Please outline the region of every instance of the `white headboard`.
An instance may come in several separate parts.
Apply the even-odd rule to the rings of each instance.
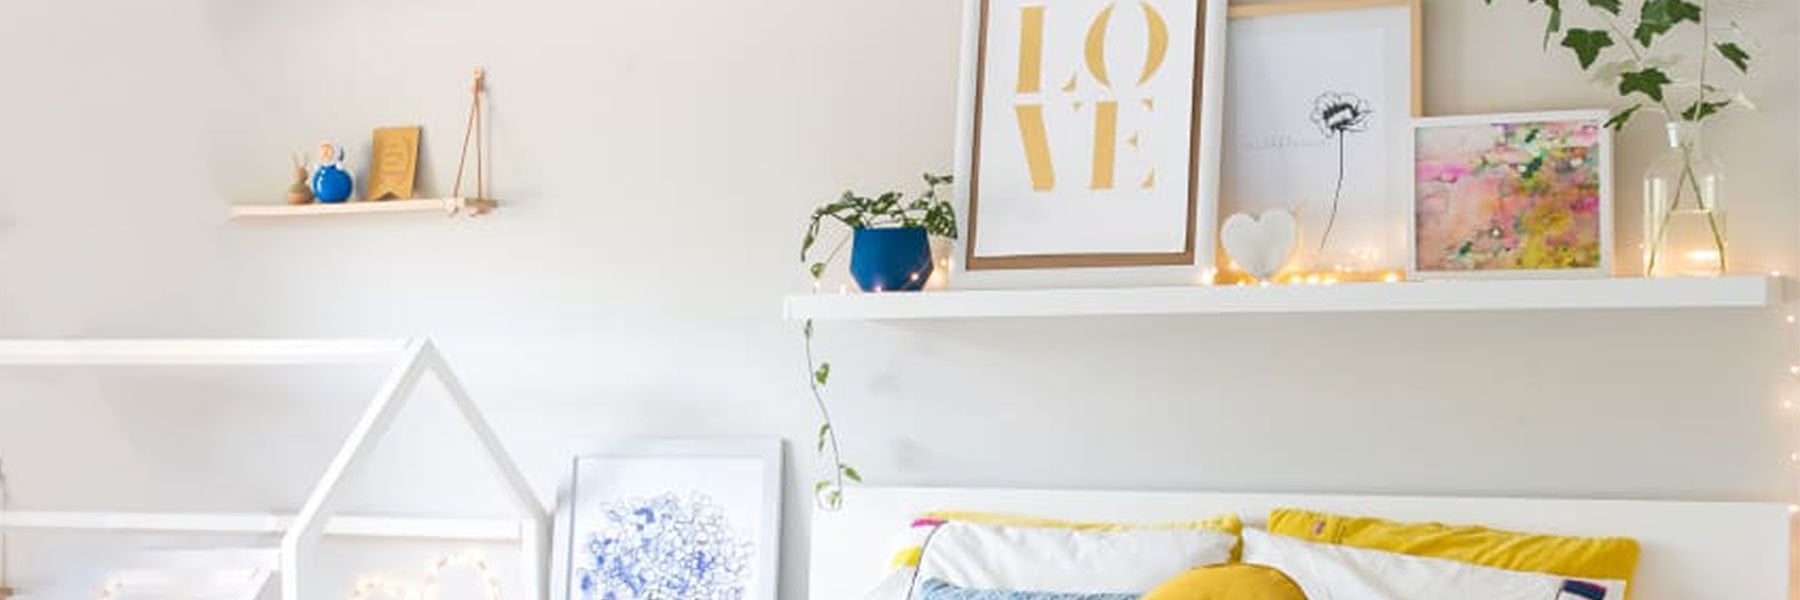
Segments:
[[[850,600],[863,597],[883,576],[897,537],[920,512],[949,509],[998,511],[1064,519],[1135,522],[1191,519],[1231,512],[1239,513],[1248,524],[1260,526],[1271,508],[1293,507],[1404,520],[1478,524],[1514,530],[1567,535],[1633,537],[1640,541],[1643,551],[1633,596],[1635,600],[1763,599],[1776,600],[1800,598],[1792,593],[1794,520],[1789,506],[1780,504],[1344,496],[1163,492],[1124,492],[952,489],[860,488],[850,489],[841,512],[814,512],[809,597],[813,600]]]

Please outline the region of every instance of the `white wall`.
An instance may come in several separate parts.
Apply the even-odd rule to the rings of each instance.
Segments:
[[[776,434],[793,440],[783,598],[802,598],[813,416],[804,399],[797,327],[780,320],[779,297],[798,288],[797,237],[809,207],[844,189],[898,186],[950,163],[959,11],[953,2],[733,2],[122,0],[9,2],[0,33],[0,334],[22,336],[251,335],[315,336],[428,334],[440,340],[548,495],[570,439],[614,435]],[[1772,313],[1629,313],[1576,314],[1182,318],[821,326],[822,345],[838,366],[834,398],[849,455],[873,483],[1793,500],[1792,419],[1777,409],[1796,339]],[[0,444],[21,505],[292,510],[378,374],[278,371],[209,379],[194,373],[0,373]],[[228,201],[277,201],[287,182],[287,154],[331,137],[361,148],[376,125],[426,125],[426,192],[444,192],[454,166],[470,66],[491,69],[494,188],[506,209],[475,223],[401,217],[276,224],[223,224]],[[1800,272],[1800,175],[1800,6],[1777,0],[1754,5],[1749,25],[1762,46],[1753,92],[1764,110],[1725,118],[1712,138],[1733,170],[1732,253],[1742,267]],[[1436,0],[1427,3],[1427,107],[1434,114],[1610,106],[1560,51],[1541,55],[1535,10]],[[427,419],[406,429],[359,502],[461,514],[500,506]],[[1621,262],[1635,263],[1637,175],[1658,147],[1647,119],[1624,138],[1619,158]],[[18,586],[45,582],[81,544],[32,538],[15,550]]]

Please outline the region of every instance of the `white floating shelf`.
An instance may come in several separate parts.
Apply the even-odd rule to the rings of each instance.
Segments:
[[[480,216],[498,208],[498,201],[489,198],[451,198],[373,201],[362,201],[339,203],[317,203],[301,205],[249,204],[232,205],[230,215],[232,219],[301,217],[390,213],[438,213],[452,216],[461,214]]]
[[[286,515],[170,513],[115,513],[0,511],[0,530],[81,531],[180,534],[272,535],[284,533],[293,523],[294,517]],[[324,534],[339,537],[420,539],[483,542],[514,542],[523,539],[523,523],[516,520],[448,519],[338,516],[332,518],[324,528]]]
[[[787,319],[876,320],[1207,314],[1420,312],[1640,309],[1751,309],[1772,307],[1781,300],[1784,279],[1771,276],[1735,276],[1716,278],[1652,279],[1619,278],[1605,279],[1448,281],[1314,285],[1116,288],[1106,289],[1000,290],[865,294],[816,294],[789,296],[784,303]]]

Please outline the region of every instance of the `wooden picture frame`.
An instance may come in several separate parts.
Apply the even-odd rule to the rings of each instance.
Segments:
[[[1269,211],[1287,211],[1301,227],[1288,268],[1297,273],[1332,273],[1352,277],[1403,270],[1407,258],[1406,227],[1411,177],[1410,139],[1414,119],[1423,115],[1423,13],[1421,0],[1310,0],[1293,2],[1234,5],[1229,11],[1223,156],[1219,213],[1221,220],[1235,214],[1261,215]],[[1224,273],[1236,266],[1222,252],[1219,266]],[[1242,278],[1241,274],[1227,273],[1226,279]],[[1332,115],[1352,115],[1342,121]]]
[[[956,285],[971,287],[1018,287],[1204,283],[1210,279],[1214,243],[1212,222],[1217,189],[1219,104],[1226,4],[1223,0],[1159,0],[1147,3],[1074,2],[1049,5],[1011,0],[966,0],[956,190],[963,231],[954,266]],[[1128,71],[1138,77],[1110,77]]]
[[[1416,171],[1411,190],[1413,208],[1409,211],[1408,274],[1411,279],[1525,279],[1610,277],[1615,260],[1614,142],[1611,130],[1604,125],[1612,113],[1599,109],[1570,111],[1439,117],[1416,120],[1411,152]],[[1480,191],[1471,192],[1457,184],[1490,173],[1503,180],[1493,185],[1507,188],[1509,182],[1538,167],[1555,169],[1558,178],[1541,186],[1549,191],[1503,203]],[[1539,167],[1509,163],[1504,159],[1482,158],[1477,167],[1446,172],[1476,144],[1466,138],[1492,127],[1495,147],[1522,148],[1524,154],[1534,154]],[[1497,251],[1487,252],[1478,247],[1462,253],[1477,257],[1462,261],[1468,268],[1444,268],[1447,259],[1427,258],[1423,254],[1436,251],[1441,258],[1449,247],[1481,246],[1483,238],[1494,238]],[[1532,229],[1536,222],[1566,223],[1567,229],[1554,236]],[[1484,218],[1482,214],[1509,210],[1525,215],[1519,218]],[[1455,136],[1453,146],[1430,141],[1437,131]],[[1537,127],[1546,133],[1530,133],[1516,138],[1506,132],[1525,127]],[[1441,205],[1463,206],[1455,219],[1447,218]],[[1558,264],[1546,265],[1529,257],[1546,255]],[[1493,226],[1470,227],[1486,223],[1519,223],[1512,227]],[[1552,218],[1535,218],[1540,206],[1545,210]],[[1474,219],[1467,218],[1468,211],[1485,211]],[[1475,230],[1473,234],[1458,236],[1453,232]],[[1469,243],[1445,241],[1462,239],[1475,240]]]
[[[422,128],[417,126],[379,128],[375,130],[371,148],[366,197],[371,201],[413,198],[416,179]]]

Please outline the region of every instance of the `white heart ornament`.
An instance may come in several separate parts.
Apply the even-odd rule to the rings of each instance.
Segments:
[[[1291,212],[1277,209],[1265,212],[1260,218],[1241,213],[1232,215],[1222,226],[1220,234],[1221,242],[1233,261],[1242,269],[1260,279],[1266,280],[1279,273],[1287,263],[1293,252],[1299,236],[1299,226],[1296,218]]]

